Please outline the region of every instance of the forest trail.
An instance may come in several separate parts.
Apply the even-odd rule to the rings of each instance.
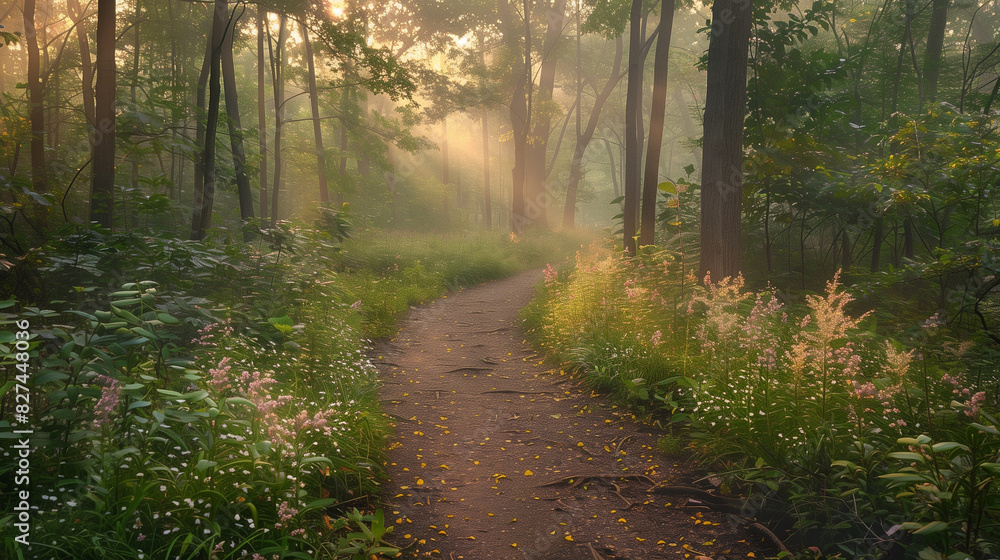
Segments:
[[[530,300],[541,272],[534,271],[458,292],[411,311],[396,338],[382,346],[379,360],[384,379],[383,398],[386,411],[395,417],[396,433],[390,452],[387,523],[396,525],[388,540],[405,548],[403,558],[430,557],[477,560],[536,559],[597,560],[764,557],[775,552],[740,518],[698,507],[684,497],[646,494],[651,480],[681,485],[694,478],[690,467],[655,450],[656,436],[651,428],[634,421],[632,415],[568,377],[559,375],[532,349],[518,323],[516,312]]]

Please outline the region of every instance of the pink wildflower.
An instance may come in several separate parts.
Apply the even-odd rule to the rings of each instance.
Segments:
[[[286,524],[290,521],[298,514],[298,510],[289,505],[287,501],[284,501],[279,507],[278,511],[279,521],[274,527],[279,529],[286,526]]]
[[[103,375],[98,375],[97,380],[103,387],[101,396],[95,408],[95,426],[100,427],[109,420],[118,407],[120,400],[121,382],[113,378]]]
[[[964,412],[967,416],[972,417],[978,416],[980,408],[986,397],[985,391],[980,391],[973,395],[968,404],[968,406]]]
[[[656,330],[652,335],[650,341],[651,344],[654,348],[659,346],[661,343],[662,333],[660,330]]]
[[[209,381],[214,388],[220,392],[232,386],[231,385],[228,374],[232,366],[228,363],[232,360],[228,357],[224,357],[219,363],[217,367],[209,369],[210,378]]]

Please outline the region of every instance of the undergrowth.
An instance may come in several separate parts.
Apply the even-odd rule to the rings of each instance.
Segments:
[[[911,558],[989,558],[1000,552],[1000,497],[995,487],[1000,468],[1000,426],[996,419],[1000,378],[992,345],[965,332],[961,338],[948,331],[941,313],[920,319],[906,332],[881,333],[868,310],[860,307],[836,275],[823,293],[806,295],[802,302],[791,305],[772,289],[749,290],[740,279],[695,278],[680,256],[648,247],[631,259],[595,246],[561,269],[550,268],[535,300],[521,315],[540,346],[583,375],[592,386],[657,417],[671,420],[669,437],[661,444],[666,453],[675,450],[677,433],[686,432],[691,448],[717,469],[729,488],[746,495],[748,510],[800,548],[818,544],[824,554],[856,558],[880,558],[889,553]]]
[[[390,528],[378,508],[390,427],[379,405],[377,371],[365,355],[370,338],[392,334],[399,313],[450,289],[508,275],[552,257],[558,242],[488,235],[449,238],[368,232],[351,241],[346,219],[339,215],[333,227],[285,224],[260,234],[252,244],[226,238],[200,243],[83,228],[65,230],[25,262],[44,283],[20,299],[0,297],[0,354],[3,368],[1,437],[17,442],[10,419],[18,404],[18,384],[30,391],[27,423],[32,427],[30,481],[17,479],[15,449],[6,444],[0,475],[4,557],[13,558],[255,558],[357,558],[396,554]],[[19,491],[27,491],[30,547],[17,544]]]

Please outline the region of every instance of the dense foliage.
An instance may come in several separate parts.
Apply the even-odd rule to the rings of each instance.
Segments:
[[[390,530],[377,508],[389,427],[379,405],[377,372],[368,357],[368,336],[391,334],[397,316],[405,309],[454,288],[510,274],[551,255],[559,240],[511,240],[505,236],[481,234],[472,237],[414,236],[401,242],[382,232],[368,232],[349,242],[322,230],[284,224],[253,246],[218,247],[195,242],[112,234],[99,230],[67,231],[40,251],[39,275],[43,294],[74,286],[70,301],[51,301],[51,311],[4,300],[0,344],[4,359],[4,409],[14,410],[19,370],[15,366],[18,321],[28,321],[33,442],[30,492],[33,506],[32,554],[68,558],[101,553],[111,558],[222,558],[261,557],[341,558],[393,552],[383,537]],[[13,537],[17,493],[4,491],[4,536]],[[15,489],[16,450],[7,447],[1,484]],[[5,556],[28,559],[27,550],[5,537]],[[152,278],[111,288],[107,287],[129,277]]]
[[[992,342],[948,329],[938,314],[911,321],[918,326],[906,331],[895,330],[900,320],[877,325],[877,316],[851,295],[836,274],[821,293],[793,302],[774,289],[748,290],[742,278],[696,279],[677,253],[648,250],[631,260],[596,248],[563,269],[550,269],[539,297],[524,313],[540,344],[573,369],[580,370],[594,387],[610,393],[657,418],[669,419],[671,433],[689,435],[692,446],[723,474],[727,491],[745,496],[747,515],[767,522],[801,546],[819,544],[824,553],[875,559],[895,548],[913,558],[988,557],[996,553],[1000,504],[994,485],[1000,470],[1000,435],[997,418],[1000,375]]]

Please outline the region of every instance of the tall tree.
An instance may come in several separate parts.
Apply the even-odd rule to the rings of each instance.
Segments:
[[[603,107],[614,91],[622,76],[621,67],[624,49],[622,37],[619,33],[615,40],[615,59],[610,73],[602,90],[598,92],[589,116],[586,128],[578,135],[571,164],[563,215],[563,229],[569,229],[575,226],[576,203],[579,185],[583,177],[582,162],[588,146],[592,140],[598,126]],[[611,175],[617,191],[617,175],[613,170],[614,162],[611,158],[612,171]]]
[[[78,0],[67,0],[68,14],[72,21],[76,30],[81,57],[82,90],[83,98],[83,109],[87,122],[88,129],[92,130],[95,123],[95,108],[93,74],[93,67],[91,56],[89,39],[84,24],[85,15]]]
[[[484,223],[487,230],[492,230],[492,200],[491,183],[490,160],[490,149],[488,115],[488,108],[483,106],[481,116],[481,123],[483,158],[483,177],[484,199],[483,209]],[[480,53],[480,64],[485,70],[486,66],[486,51],[482,28],[477,28],[477,40]],[[485,79],[480,79],[480,87],[485,89]]]
[[[204,152],[206,144],[207,127],[205,118],[206,112],[206,95],[209,84],[213,51],[212,35],[215,26],[214,7],[206,42],[203,61],[196,88],[196,116],[195,145],[197,149],[194,164],[194,176],[191,239],[202,239],[204,229],[200,224],[204,208],[205,166]]]
[[[116,66],[115,62],[116,28],[116,0],[98,0],[98,8],[96,68],[95,115],[95,129],[92,137],[93,159],[90,218],[106,228],[111,228],[113,224],[114,186],[115,175],[116,89]]]
[[[267,131],[266,108],[266,93],[265,80],[266,62],[264,52],[265,33],[264,29],[267,12],[263,6],[258,5],[256,22],[257,28],[257,77],[259,148],[260,159],[259,180],[259,201],[261,218],[265,221],[268,217],[268,202]]]
[[[532,140],[527,150],[525,186],[526,206],[525,210],[531,223],[547,228],[547,210],[548,198],[545,179],[546,175],[546,157],[549,137],[551,133],[552,111],[545,107],[551,102],[554,89],[557,60],[557,44],[561,37],[565,18],[566,0],[555,0],[551,5],[547,1],[537,6],[544,14],[548,23],[542,45],[538,87],[532,103],[543,108],[538,113],[530,132]]]
[[[514,70],[515,80],[509,111],[512,130],[513,147],[511,225],[512,232],[519,233],[525,228],[527,220],[525,213],[525,162],[528,131],[530,127],[530,118],[528,98],[530,97],[532,67],[531,60],[530,4],[530,0],[523,0],[524,24],[524,64],[522,68]],[[508,0],[499,0],[499,15],[504,28],[504,37],[510,52],[517,52],[520,45],[514,11]]]
[[[326,169],[326,157],[322,134],[322,130],[319,109],[319,101],[314,54],[308,28],[300,22],[300,29],[304,43],[308,68],[310,103],[312,115],[318,173],[318,178],[320,202],[324,204],[329,203],[328,183]]]
[[[47,191],[45,148],[44,140],[45,134],[45,111],[43,93],[43,86],[40,74],[41,61],[35,19],[36,4],[35,0],[25,0],[22,13],[28,64],[27,71],[27,86],[29,105],[29,116],[31,131],[30,150],[33,188],[38,192],[43,192]]]
[[[288,32],[288,14],[282,13],[280,18],[277,45],[272,51],[269,40],[270,62],[273,86],[275,110],[274,137],[274,153],[273,157],[274,165],[271,199],[271,225],[275,226],[278,216],[278,197],[281,186],[283,158],[281,153],[284,112],[284,72],[285,44]]]
[[[444,188],[443,206],[446,219],[449,213],[449,191],[451,182],[450,173],[450,165],[447,122],[447,114],[442,118],[441,125],[441,141],[440,146],[442,162],[442,181]],[[461,202],[459,199],[458,203],[459,207],[457,211],[461,212],[460,204]]]
[[[639,245],[649,245],[654,244],[656,213],[656,201],[659,179],[659,165],[665,119],[669,49],[672,32],[675,0],[661,0],[660,21],[658,27],[658,34],[654,58],[654,66],[653,87],[649,134],[643,181]]]
[[[194,209],[199,216],[192,227],[192,239],[203,239],[207,230],[211,227],[211,215],[213,210],[216,184],[216,144],[221,96],[221,62],[228,17],[228,9],[226,0],[215,0],[212,30],[208,37],[210,51],[209,100],[206,118],[206,126],[204,148],[202,154],[202,166],[204,177],[203,197],[200,209]]]
[[[642,35],[641,31],[642,11],[642,0],[632,0],[629,19],[630,31],[628,76],[625,113],[625,160],[623,164],[625,169],[623,223],[623,248],[629,255],[634,255],[636,251],[637,216],[639,200],[639,163],[642,141],[640,127],[642,116],[642,110],[640,102],[642,66]]]
[[[716,281],[740,274],[742,266],[741,222],[743,171],[743,136],[746,101],[747,62],[753,7],[753,0],[715,0],[712,9],[712,26],[708,54],[706,98],[704,112],[701,211],[701,276],[711,272]]]
[[[948,12],[951,0],[933,0],[931,17],[924,57],[923,74],[923,95],[925,99],[933,102],[937,100],[937,92]]]
[[[235,73],[233,46],[238,22],[243,12],[237,17],[235,10],[240,10],[241,6],[237,5],[234,9],[234,15],[231,19],[226,29],[224,43],[221,53],[221,67],[224,86],[226,111],[229,135],[240,207],[241,220],[245,223],[253,219],[254,213],[252,192],[246,168],[246,159],[243,133],[238,101],[238,94]],[[250,235],[249,230],[244,230],[244,238],[248,240]]]

